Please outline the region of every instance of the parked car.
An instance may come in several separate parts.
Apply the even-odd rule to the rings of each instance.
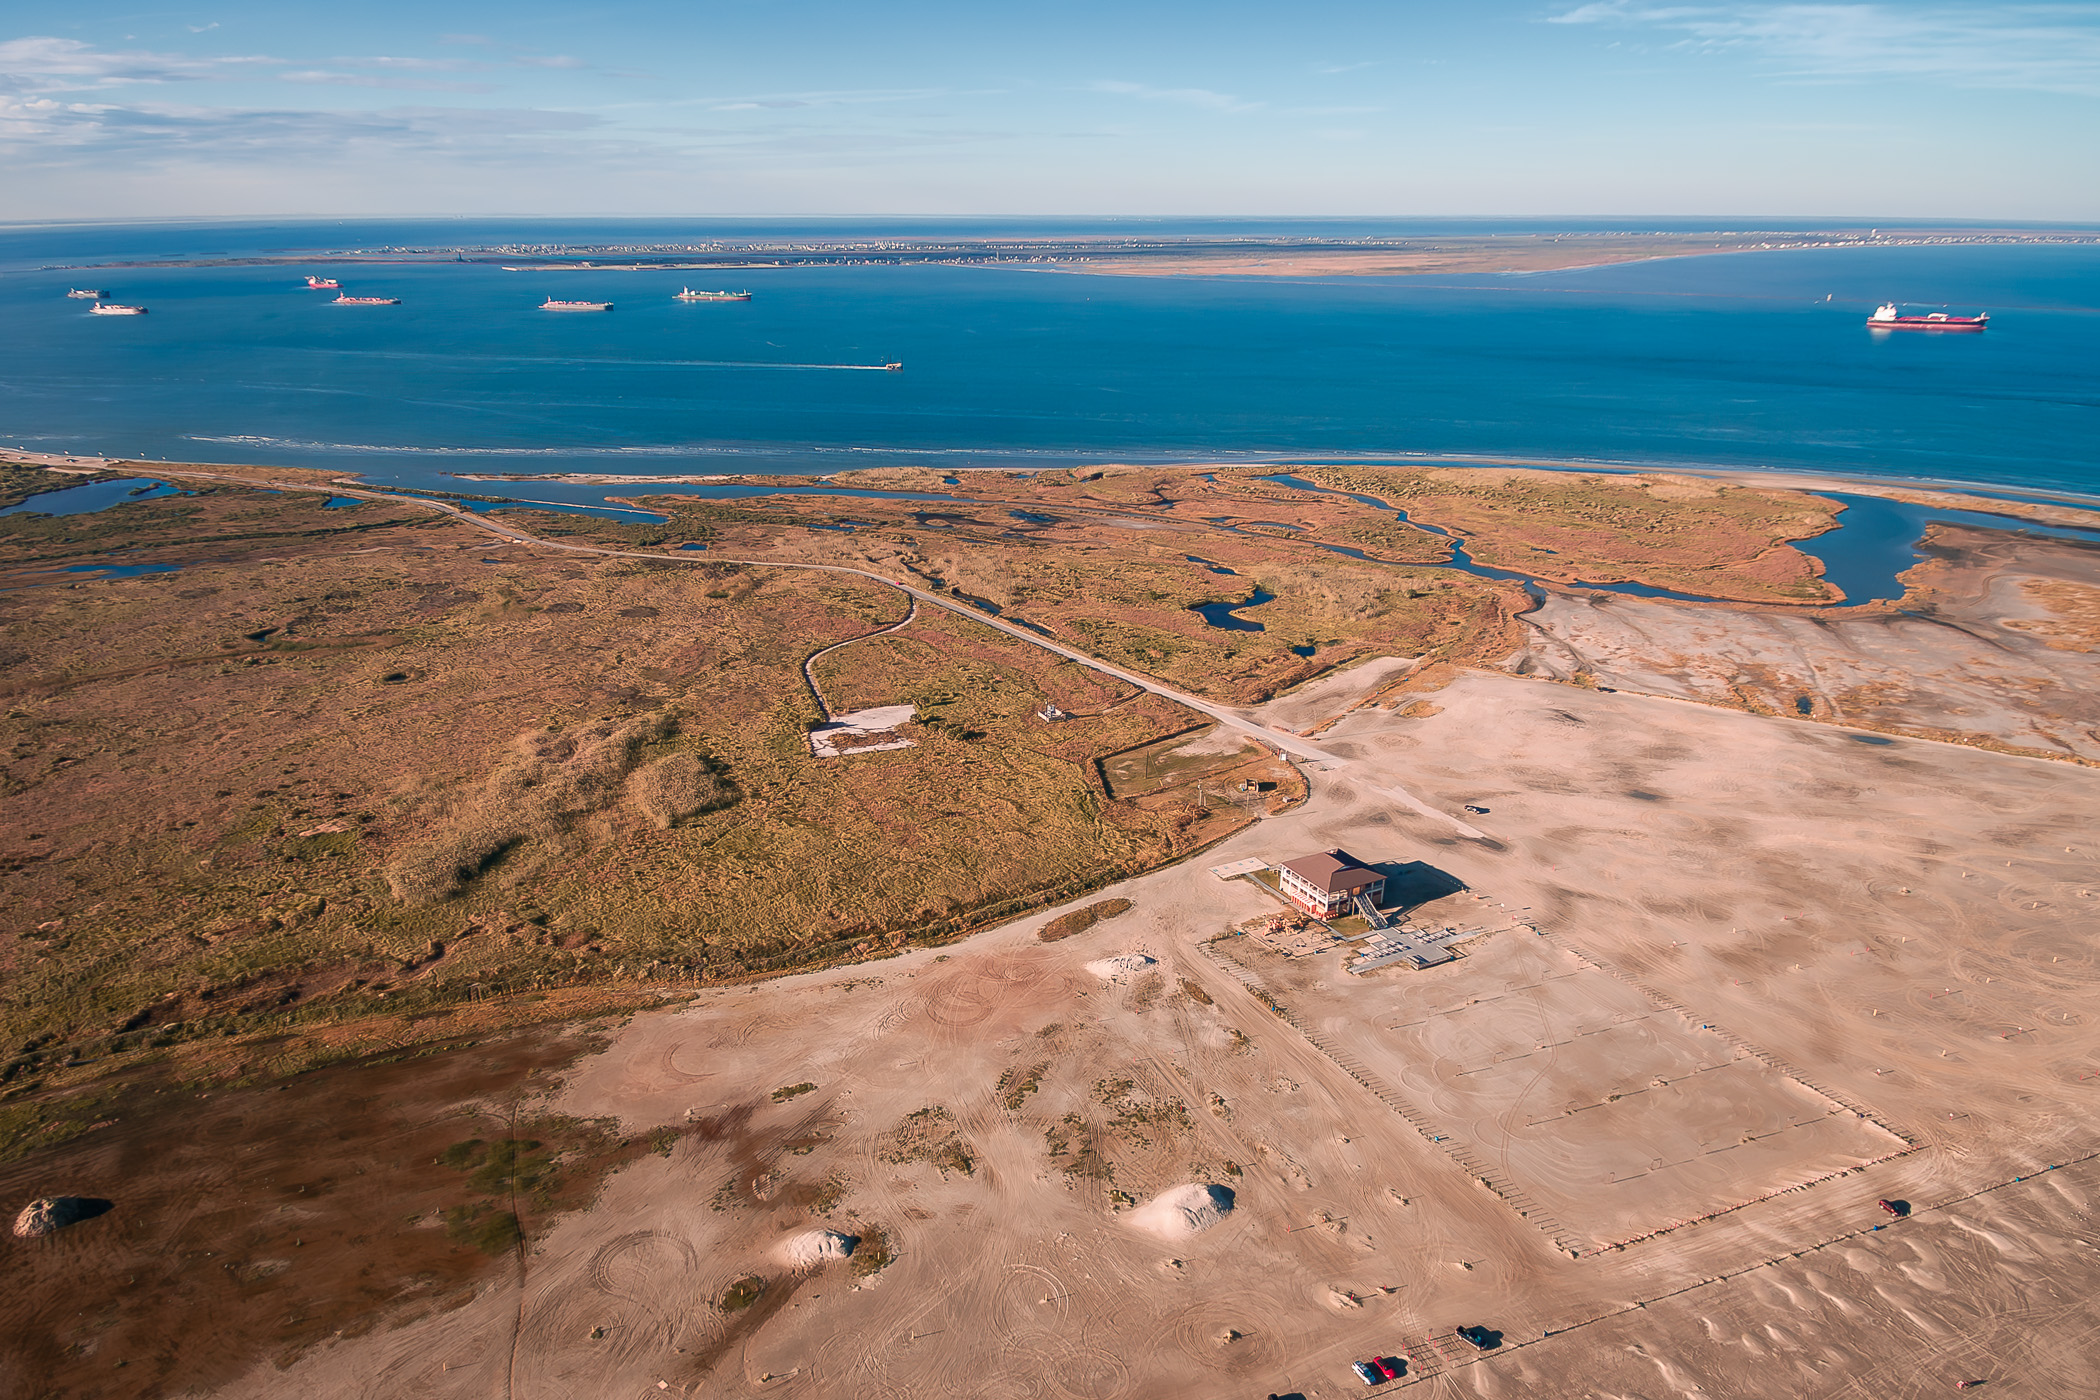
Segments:
[[[1454,1330],[1459,1338],[1477,1349],[1486,1350],[1492,1345],[1490,1330],[1476,1326],[1460,1326]]]
[[[1366,1386],[1376,1386],[1383,1383],[1383,1379],[1378,1370],[1369,1363],[1362,1361],[1356,1361],[1351,1363],[1352,1368]]]
[[[1488,814],[1489,809],[1485,807],[1471,804],[1466,804],[1463,809],[1470,814],[1483,815]]]
[[[1399,1380],[1403,1375],[1407,1364],[1405,1358],[1395,1357],[1377,1357],[1372,1360],[1387,1381]]]
[[[1907,1203],[1899,1202],[1886,1199],[1880,1199],[1877,1204],[1889,1215],[1899,1218],[1905,1217],[1909,1212]]]

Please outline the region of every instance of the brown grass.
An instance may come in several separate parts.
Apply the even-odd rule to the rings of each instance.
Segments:
[[[469,1015],[532,1019],[536,1002],[572,986],[686,985],[885,953],[1068,899],[1179,854],[1204,835],[1175,812],[1150,812],[1101,792],[1095,758],[1188,725],[1179,708],[954,616],[931,617],[899,637],[846,648],[826,662],[865,703],[919,703],[914,749],[819,762],[804,737],[816,715],[798,669],[804,654],[902,617],[899,596],[882,586],[777,570],[593,560],[491,548],[469,528],[376,507],[323,512],[314,498],[221,488],[63,520],[0,519],[0,569],[63,545],[70,558],[145,540],[130,562],[181,561],[180,573],[0,594],[0,1035],[19,1050],[0,1063],[0,1105],[81,1079],[72,1057],[202,1056],[202,1047],[277,1043],[282,1052],[197,1057],[197,1065],[295,1065],[373,1039],[391,1039],[414,1017],[434,1035]],[[1094,717],[1052,727],[1033,717],[1048,698]]]
[[[607,805],[619,796],[640,745],[666,737],[673,725],[668,715],[653,715],[618,723],[602,720],[572,734],[554,726],[519,736],[511,753],[462,802],[433,838],[414,844],[385,869],[394,896],[405,903],[420,904],[453,897],[503,853],[526,841],[556,841],[586,815]],[[653,795],[663,795],[666,782],[649,780],[646,769],[626,784],[631,796],[637,786]],[[668,827],[671,820],[661,803],[636,802],[659,826]],[[681,755],[697,769],[698,761]]]
[[[1082,933],[1101,921],[1119,916],[1133,907],[1131,901],[1119,898],[1094,903],[1055,918],[1038,931],[1038,938],[1045,942],[1054,942]]]
[[[687,753],[670,754],[633,772],[626,782],[627,798],[660,828],[667,829],[676,822],[714,807],[724,795],[723,785],[697,754]]]

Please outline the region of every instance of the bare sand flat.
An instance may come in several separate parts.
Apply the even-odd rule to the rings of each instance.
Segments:
[[[1137,906],[1112,924],[1044,946],[1034,917],[948,950],[699,995],[684,1010],[638,1016],[571,1074],[557,1106],[637,1130],[697,1121],[703,1130],[611,1177],[595,1207],[564,1219],[518,1271],[459,1309],[339,1341],[225,1391],[232,1395],[1191,1396],[1361,1393],[1346,1361],[1373,1352],[1407,1354],[1430,1395],[1919,1396],[1975,1373],[2004,1395],[2100,1393],[2091,1216],[2100,1188],[2092,1107],[2100,1080],[2093,770],[1637,696],[1469,673],[1436,695],[1433,716],[1358,711],[1327,736],[1350,762],[1314,776],[1315,799],[1183,864],[1108,890]],[[1329,954],[1294,962],[1207,940],[1276,904],[1247,880],[1217,881],[1208,866],[1339,845],[1372,862],[1420,862],[1461,882],[1485,932],[1442,968],[1349,978]],[[1128,1213],[1165,1191],[1205,1181],[1230,1185],[1236,1208],[1208,1230],[1171,1243],[1130,1227]],[[863,1237],[855,1256],[800,1273],[776,1262],[781,1240],[816,1228]],[[1399,783],[1442,811],[1477,803],[1477,841],[1382,794]],[[1085,964],[1136,950],[1159,964],[1105,984]],[[1503,1344],[1485,1355],[1453,1342],[1457,1322],[1493,1327]],[[726,1312],[720,1302],[746,1276],[766,1281],[756,1303]]]
[[[2100,760],[2100,693],[2096,693],[2094,655],[2100,651],[2100,551],[2078,545],[1963,528],[1933,527],[1929,559],[1904,577],[1909,590],[1902,609],[1853,615],[1719,609],[1599,593],[1553,595],[1526,619],[1528,641],[1518,669],[1568,680],[1580,674],[1603,686],[1719,703],[1750,703],[1770,711],[1902,731],[1979,739],[2041,753]]]

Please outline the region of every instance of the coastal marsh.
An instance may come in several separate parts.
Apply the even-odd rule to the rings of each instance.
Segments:
[[[1746,1336],[1809,1308],[1858,1374],[1923,1374],[1895,1313],[1942,1327],[2054,1307],[2005,1261],[2065,1238],[2078,1217],[2031,1174],[2079,1191],[2088,959],[2079,954],[2086,769],[1841,729],[1892,676],[1830,691],[1844,708],[1764,712],[1792,675],[1758,649],[1766,632],[2001,626],[2049,675],[2076,680],[2089,548],[1941,532],[1898,614],[1562,593],[1329,548],[1391,515],[1247,474],[1137,470],[972,479],[961,502],[672,506],[660,526],[506,510],[534,535],[667,551],[661,560],[570,555],[388,502],[320,515],[309,498],[220,487],[27,528],[0,566],[8,885],[0,1174],[23,1197],[53,1178],[121,1201],[109,1233],[62,1236],[16,1299],[17,1355],[83,1393],[173,1324],[124,1300],[135,1277],[178,1299],[208,1275],[218,1327],[161,1349],[156,1372],[239,1396],[370,1387],[465,1397],[561,1380],[748,1394],[801,1374],[819,1391],[919,1391],[1030,1361],[1103,1394],[1209,1395],[1246,1384],[1320,1389],[1368,1339],[1454,1373],[1435,1341],[1457,1307],[1522,1340],[1475,1371],[1484,1385],[1607,1372],[1629,1393],[1645,1382],[1635,1347],[1696,1349],[1716,1316]],[[1579,536],[1584,570],[1633,559],[1645,536],[1722,539],[1717,587],[1748,587],[1811,512],[1780,494],[1485,478],[1477,495],[1432,480],[1421,500],[1480,512],[1468,548]],[[1455,885],[1433,917],[1478,924],[1452,965],[1356,978],[1225,935],[1274,913],[1262,888],[1207,867],[1336,846]],[[1247,722],[1320,734],[1334,765],[1255,757],[1235,730],[1115,679],[869,580],[776,567],[812,561],[871,567],[1052,635],[1101,636],[1136,669],[1266,701]],[[814,680],[833,708],[910,705],[912,748],[832,760],[810,754]],[[1233,1213],[1168,1256],[1128,1208],[1206,1182],[1236,1193]],[[864,1240],[849,1265],[783,1274],[778,1251],[821,1219]],[[177,573],[89,580],[52,571],[131,537]],[[1956,699],[2002,724],[2034,686],[1976,669]],[[1189,789],[1268,765],[1275,795],[1221,807]],[[1959,1307],[1909,1265],[1918,1249],[1966,1255]],[[1192,604],[1249,600],[1260,634],[1210,627]],[[2082,1312],[2035,1364],[2077,1377]],[[1904,1234],[1870,1232],[1877,1194],[1918,1203]],[[1941,712],[1891,689],[1873,720],[1886,728]],[[1751,1364],[1709,1346],[1702,1376]],[[197,1143],[157,1151],[179,1120]]]
[[[186,560],[179,572],[70,585],[49,574],[54,531],[31,516],[0,523],[0,567],[14,587],[0,596],[0,728],[8,890],[0,1026],[19,1051],[5,1071],[13,1090],[79,1077],[72,1058],[188,1051],[200,1038],[291,1036],[266,1058],[281,1065],[321,1052],[327,1026],[587,984],[699,983],[812,962],[883,954],[1141,870],[1248,818],[1242,812],[1119,803],[1100,786],[1094,758],[1190,726],[1178,707],[945,615],[869,646],[909,647],[910,658],[832,653],[845,689],[906,686],[924,706],[914,748],[832,762],[811,756],[805,733],[820,716],[799,672],[803,655],[896,621],[896,594],[874,583],[766,568],[580,559],[491,545],[461,524],[379,504],[380,528],[307,497],[222,488],[67,520],[64,559],[127,539]],[[1034,717],[1048,698],[1100,715],[1052,727]]]

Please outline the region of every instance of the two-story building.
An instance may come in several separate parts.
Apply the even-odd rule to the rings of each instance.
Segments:
[[[1347,910],[1359,894],[1376,906],[1384,891],[1384,877],[1338,848],[1282,863],[1278,868],[1280,886],[1285,896],[1317,918],[1331,918]]]

